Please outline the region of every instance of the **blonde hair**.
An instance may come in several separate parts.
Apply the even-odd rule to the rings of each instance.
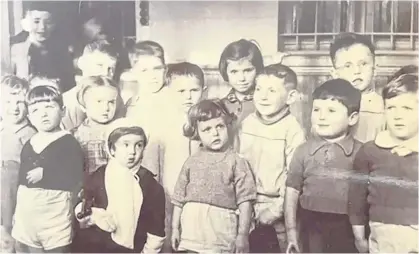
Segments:
[[[88,76],[90,77],[85,77],[80,80],[81,88],[78,92],[77,95],[77,99],[80,105],[84,106],[85,108],[85,103],[84,96],[87,91],[88,90],[94,87],[101,87],[103,86],[115,88],[118,92],[118,97],[120,97],[120,94],[118,86],[116,85],[114,81],[113,81],[107,77],[103,76]]]

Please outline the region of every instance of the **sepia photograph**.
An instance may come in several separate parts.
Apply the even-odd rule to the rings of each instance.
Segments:
[[[415,0],[217,0],[140,0],[120,1],[72,0],[52,1],[30,0],[1,0],[1,91],[0,96],[1,198],[0,253],[415,253],[419,253],[418,212],[418,126],[419,2]]]

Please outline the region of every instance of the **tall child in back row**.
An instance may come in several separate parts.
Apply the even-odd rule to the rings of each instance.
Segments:
[[[379,132],[385,128],[384,111],[384,106],[382,97],[376,93],[373,80],[375,65],[375,49],[368,37],[353,33],[343,33],[338,36],[330,46],[330,56],[333,64],[332,77],[344,79],[351,83],[356,89],[360,90],[362,94],[361,105],[359,115],[359,120],[356,126],[352,130],[354,137],[358,140],[364,143],[373,140]]]
[[[219,63],[219,70],[224,81],[226,81],[231,88],[230,92],[222,100],[229,112],[235,114],[237,118],[237,127],[239,126],[242,120],[255,111],[255,108],[253,102],[253,96],[255,85],[255,79],[257,74],[261,72],[264,66],[263,62],[263,58],[260,50],[254,42],[243,39],[231,43],[226,46],[221,55]]]

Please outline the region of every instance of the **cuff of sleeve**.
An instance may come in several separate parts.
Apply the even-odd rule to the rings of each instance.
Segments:
[[[183,203],[172,198],[171,203],[172,201],[172,204],[178,207],[182,207],[181,208],[185,205]]]
[[[299,183],[294,182],[296,181],[290,181],[290,179],[289,181],[290,177],[288,174],[288,178],[286,182],[286,187],[292,188],[300,192],[301,190],[301,184]]]
[[[159,253],[163,245],[165,238],[166,237],[162,237],[147,233],[147,239],[143,249],[141,253]]]
[[[253,203],[256,199],[256,192],[255,194],[251,194],[246,196],[238,197],[237,201],[237,205],[241,205],[239,204],[246,202],[251,202]]]

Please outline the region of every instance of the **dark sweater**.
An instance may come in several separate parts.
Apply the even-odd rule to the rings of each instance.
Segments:
[[[351,182],[349,194],[349,214],[352,225],[367,225],[368,219],[365,213],[369,207],[369,221],[380,222],[387,224],[408,225],[418,225],[418,153],[414,152],[404,157],[391,153],[391,149],[380,148],[372,141],[367,143],[361,148],[356,156],[354,163],[354,168],[357,173],[357,177]]]
[[[139,177],[139,183],[143,193],[143,200],[134,240],[134,250],[131,250],[117,244],[111,239],[111,233],[105,232],[95,225],[85,229],[78,229],[75,237],[73,252],[93,252],[97,253],[106,252],[141,252],[147,239],[147,233],[161,237],[165,237],[165,223],[165,196],[163,188],[154,178],[153,174],[142,166],[137,173]],[[93,207],[106,209],[108,202],[105,186],[105,172],[106,166],[100,166],[98,170],[86,178],[84,186],[84,194],[86,199],[91,201],[94,197]]]
[[[75,192],[81,187],[83,176],[83,170],[84,158],[82,150],[76,139],[72,135],[67,134],[49,144],[39,155],[34,151],[30,141],[26,142],[21,153],[21,164],[19,174],[19,184],[27,186],[29,188],[39,188],[53,190],[59,190]],[[37,167],[43,167],[43,177],[38,183],[31,184],[26,180],[27,173]]]

